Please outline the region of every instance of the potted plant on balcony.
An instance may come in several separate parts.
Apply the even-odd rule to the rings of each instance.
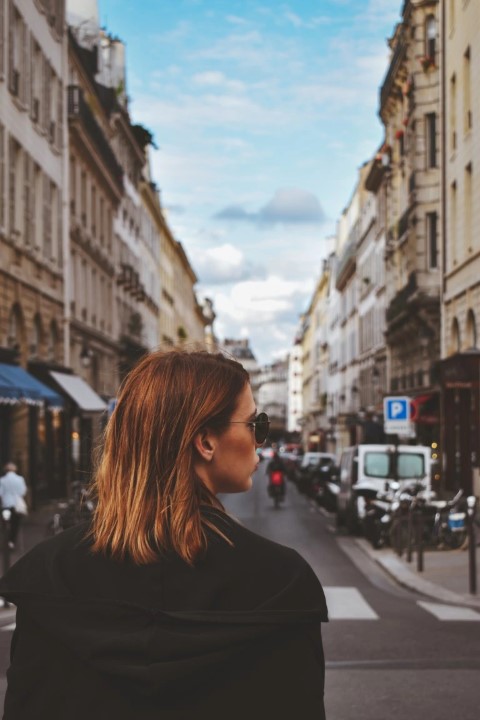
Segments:
[[[433,57],[425,55],[420,58],[420,62],[424,71],[426,72],[430,68],[435,66],[435,62]]]
[[[400,141],[404,136],[404,130],[402,129],[398,129],[395,133],[395,139]]]

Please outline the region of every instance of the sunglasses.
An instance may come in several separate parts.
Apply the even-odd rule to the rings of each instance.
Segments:
[[[252,421],[230,421],[229,424],[244,424],[254,429],[255,443],[259,445],[263,444],[267,438],[269,430],[270,422],[267,414],[263,412],[257,415]]]

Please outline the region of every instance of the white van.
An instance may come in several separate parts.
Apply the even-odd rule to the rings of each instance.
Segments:
[[[361,495],[362,490],[380,492],[388,490],[391,482],[398,482],[402,488],[416,482],[422,483],[426,490],[431,490],[431,449],[427,446],[401,445],[386,445],[362,444],[347,448],[342,452],[340,460],[340,487],[337,499],[337,525],[345,525],[352,530],[356,530],[365,513],[365,498]]]

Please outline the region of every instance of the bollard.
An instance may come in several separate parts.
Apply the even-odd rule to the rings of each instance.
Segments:
[[[413,510],[412,506],[410,506],[408,514],[407,539],[407,554],[406,559],[408,563],[412,562],[413,530]]]
[[[10,566],[10,549],[8,543],[8,536],[9,524],[11,517],[11,512],[8,508],[1,511],[2,520],[3,542],[3,575],[9,570]],[[3,600],[3,604],[5,608],[10,606],[7,600]]]
[[[415,512],[416,546],[417,546],[417,572],[423,572],[424,568],[423,543],[423,513],[417,509]]]
[[[469,496],[467,499],[467,514],[468,536],[469,564],[469,590],[470,594],[475,595],[477,591],[476,554],[476,542],[475,521],[476,503],[477,501],[475,496]]]

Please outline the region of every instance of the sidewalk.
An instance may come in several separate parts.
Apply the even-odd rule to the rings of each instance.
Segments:
[[[401,558],[390,548],[376,550],[372,548],[371,544],[363,538],[356,538],[357,544],[368,556],[376,562],[399,584],[413,591],[442,603],[460,605],[468,607],[480,608],[480,548],[477,544],[477,596],[469,594],[469,555],[468,550],[425,550],[424,555],[424,572],[417,572],[417,556],[414,552],[411,563],[407,563],[405,553]],[[477,543],[479,532],[477,529]]]
[[[40,542],[47,538],[47,525],[53,514],[56,504],[54,504],[44,506],[26,516],[23,520],[20,529],[16,549],[11,553],[10,562],[11,566],[24,554]],[[14,621],[16,609],[12,606],[5,608],[0,606],[0,627],[10,624]],[[3,558],[0,550],[0,574],[3,574]]]

